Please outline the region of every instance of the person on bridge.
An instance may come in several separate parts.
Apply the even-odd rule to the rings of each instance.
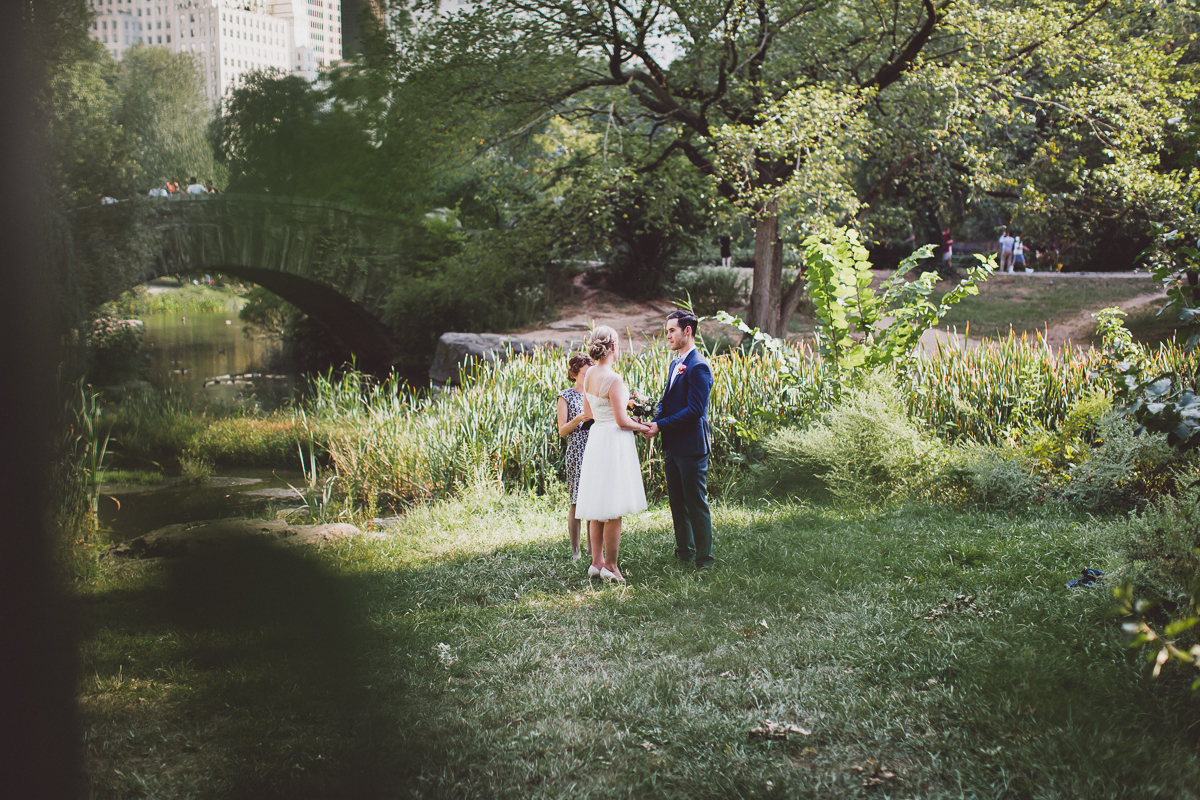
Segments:
[[[205,189],[207,193],[212,194],[217,194],[218,191],[213,184],[212,180],[208,180],[205,185]]]
[[[189,184],[187,188],[187,193],[190,195],[200,195],[208,193],[203,185],[199,183],[198,179],[194,176],[189,179]]]

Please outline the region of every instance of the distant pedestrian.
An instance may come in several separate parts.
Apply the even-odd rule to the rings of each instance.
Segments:
[[[1021,240],[1019,233],[1014,236],[1013,251],[1013,270],[1024,270],[1026,267],[1026,261],[1024,255],[1024,246]]]
[[[731,252],[731,237],[727,235],[719,237],[718,241],[720,246],[721,266],[726,268],[730,267],[732,263]]]
[[[180,189],[178,180],[168,180],[166,186],[167,191],[169,195],[175,195],[179,193]]]
[[[155,186],[150,189],[148,193],[148,197],[167,197],[170,193],[162,186]]]
[[[187,187],[187,193],[190,195],[200,195],[208,193],[203,185],[199,183],[198,179],[194,176],[189,179],[189,184]]]
[[[1015,240],[1006,230],[1003,230],[998,242],[1000,253],[1000,271],[1013,273],[1013,248]]]
[[[942,239],[942,264],[943,268],[942,273],[942,277],[950,277],[953,273],[952,261],[953,251],[953,240],[950,234],[950,228],[942,229],[941,235]]]
[[[217,194],[218,191],[213,184],[211,180],[207,180],[205,186],[206,192],[210,194]]]

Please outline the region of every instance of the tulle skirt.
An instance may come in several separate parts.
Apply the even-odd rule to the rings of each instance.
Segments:
[[[610,520],[646,510],[647,504],[634,432],[619,429],[615,422],[597,422],[590,429],[580,472],[580,479],[576,508],[576,518],[586,520]]]

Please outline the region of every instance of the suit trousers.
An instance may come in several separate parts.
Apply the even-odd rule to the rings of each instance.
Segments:
[[[670,450],[664,450],[663,455],[669,500],[676,542],[675,556],[680,560],[694,563],[699,567],[711,567],[715,561],[712,555],[713,540],[710,513],[706,493],[706,478],[709,459],[708,453],[695,456],[673,455]]]

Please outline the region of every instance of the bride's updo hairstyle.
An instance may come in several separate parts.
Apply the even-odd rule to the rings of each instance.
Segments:
[[[588,354],[598,363],[604,359],[616,347],[617,335],[615,330],[608,326],[601,325],[595,328],[588,344]]]

